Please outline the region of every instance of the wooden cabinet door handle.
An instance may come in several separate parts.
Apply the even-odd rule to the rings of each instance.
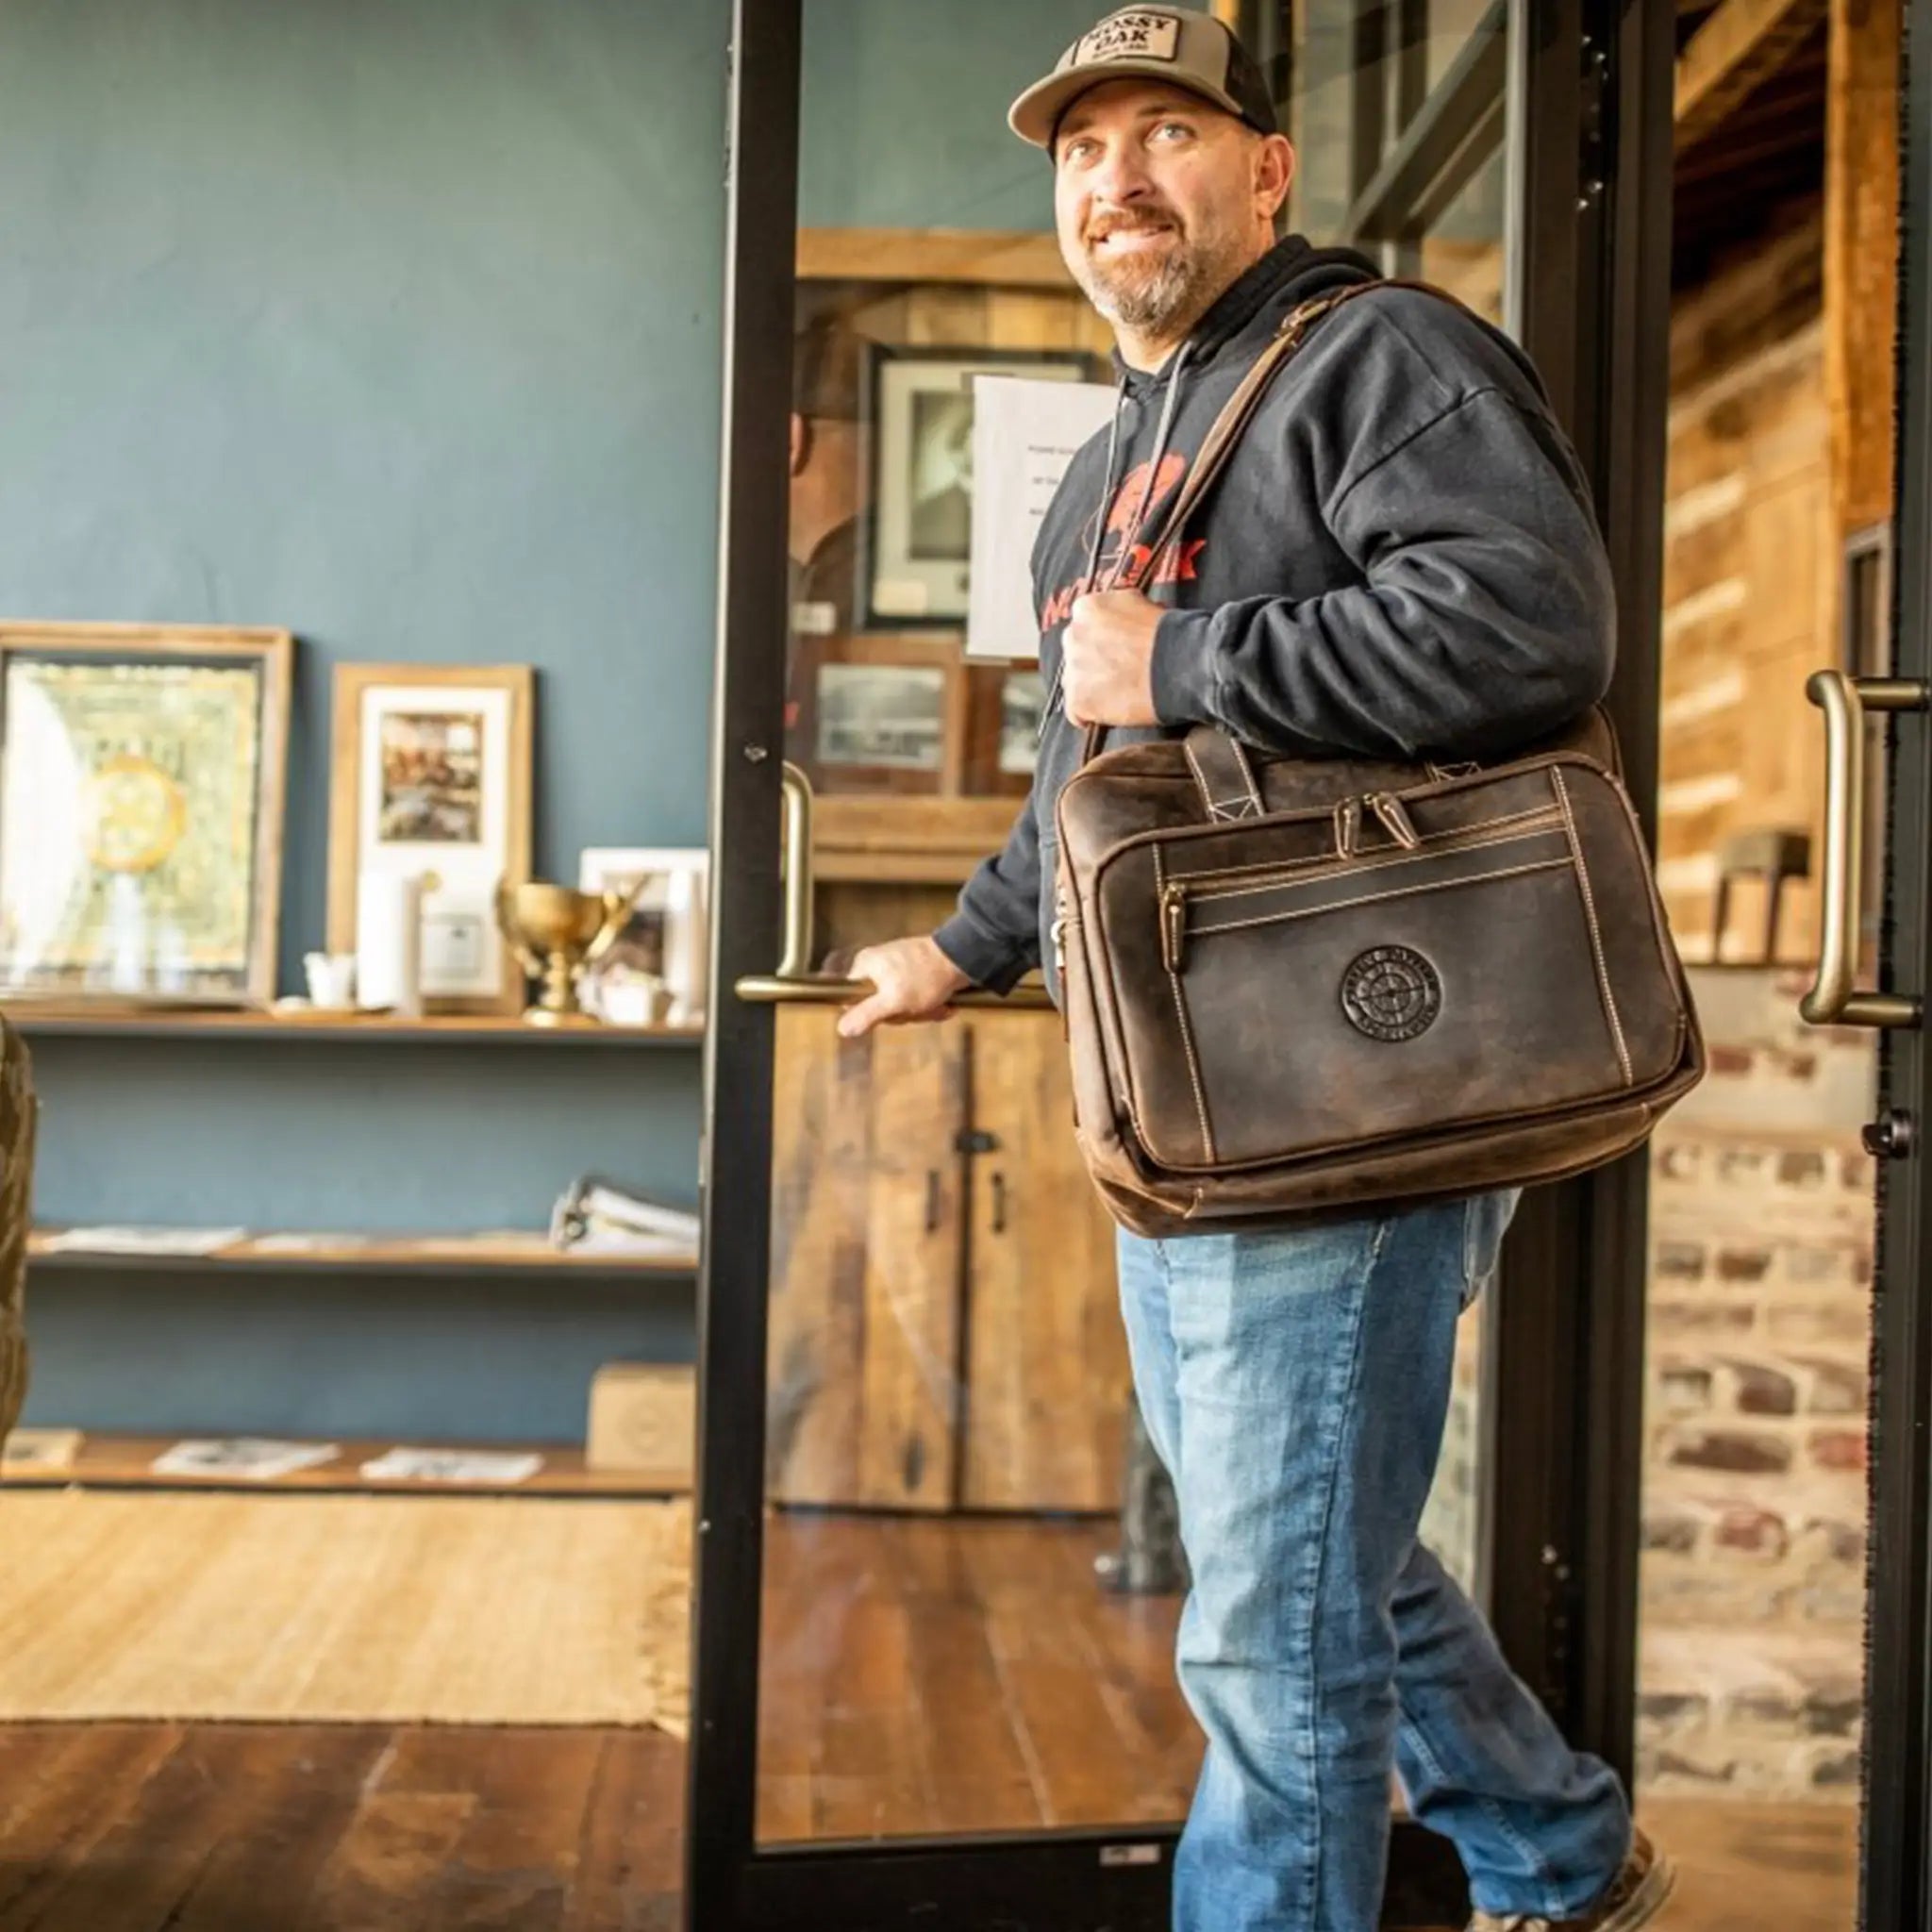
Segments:
[[[930,1169],[927,1174],[926,1205],[924,1230],[928,1235],[936,1233],[941,1225],[942,1215],[942,1176],[938,1169]]]
[[[1007,1228],[1007,1187],[1003,1172],[995,1171],[991,1177],[992,1210],[991,1230],[994,1234],[1003,1234]]]

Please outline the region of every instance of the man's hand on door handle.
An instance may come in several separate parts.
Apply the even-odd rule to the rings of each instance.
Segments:
[[[863,1037],[879,1024],[942,1020],[951,1016],[950,998],[973,983],[929,936],[915,936],[860,949],[851,960],[851,976],[871,981],[875,991],[841,1013],[838,1024],[840,1035],[850,1040]]]

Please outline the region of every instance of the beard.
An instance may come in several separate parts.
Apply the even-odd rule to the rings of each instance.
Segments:
[[[1163,210],[1093,225],[1085,238],[1073,264],[1074,275],[1095,309],[1108,322],[1144,335],[1165,335],[1193,323],[1235,276],[1241,265],[1241,244],[1231,232],[1190,233],[1172,213]],[[1165,252],[1109,258],[1101,247],[1106,233],[1158,226],[1165,226],[1174,239]]]

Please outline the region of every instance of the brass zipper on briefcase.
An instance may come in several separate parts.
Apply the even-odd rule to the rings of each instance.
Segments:
[[[1371,793],[1361,799],[1397,840],[1401,850],[1361,861],[1356,870],[1372,872],[1421,862],[1462,849],[1511,843],[1537,835],[1562,821],[1557,807],[1499,823],[1487,823],[1434,835],[1418,835],[1398,802],[1388,793]],[[1161,950],[1165,971],[1178,974],[1185,966],[1190,903],[1193,901],[1236,897],[1277,887],[1314,883],[1345,869],[1353,852],[1340,860],[1311,868],[1307,861],[1286,863],[1276,869],[1244,870],[1241,886],[1203,885],[1186,878],[1168,880],[1160,893]]]

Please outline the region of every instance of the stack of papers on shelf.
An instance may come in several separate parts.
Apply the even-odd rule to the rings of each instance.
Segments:
[[[558,1248],[573,1252],[675,1257],[694,1255],[699,1247],[700,1228],[697,1214],[649,1201],[597,1176],[585,1176],[575,1182],[558,1201],[552,1217],[551,1241]]]
[[[73,1468],[82,1444],[82,1432],[75,1428],[18,1427],[0,1441],[0,1473],[16,1474],[45,1470]]]
[[[245,1239],[246,1228],[198,1228],[106,1225],[71,1227],[41,1236],[35,1245],[42,1254],[75,1252],[137,1256],[210,1256]]]
[[[398,1445],[360,1465],[362,1476],[378,1479],[511,1484],[525,1481],[541,1470],[544,1459],[540,1453],[416,1448]]]
[[[178,1441],[153,1461],[151,1471],[160,1474],[236,1476],[255,1480],[272,1480],[330,1460],[340,1453],[336,1444],[244,1438]]]

